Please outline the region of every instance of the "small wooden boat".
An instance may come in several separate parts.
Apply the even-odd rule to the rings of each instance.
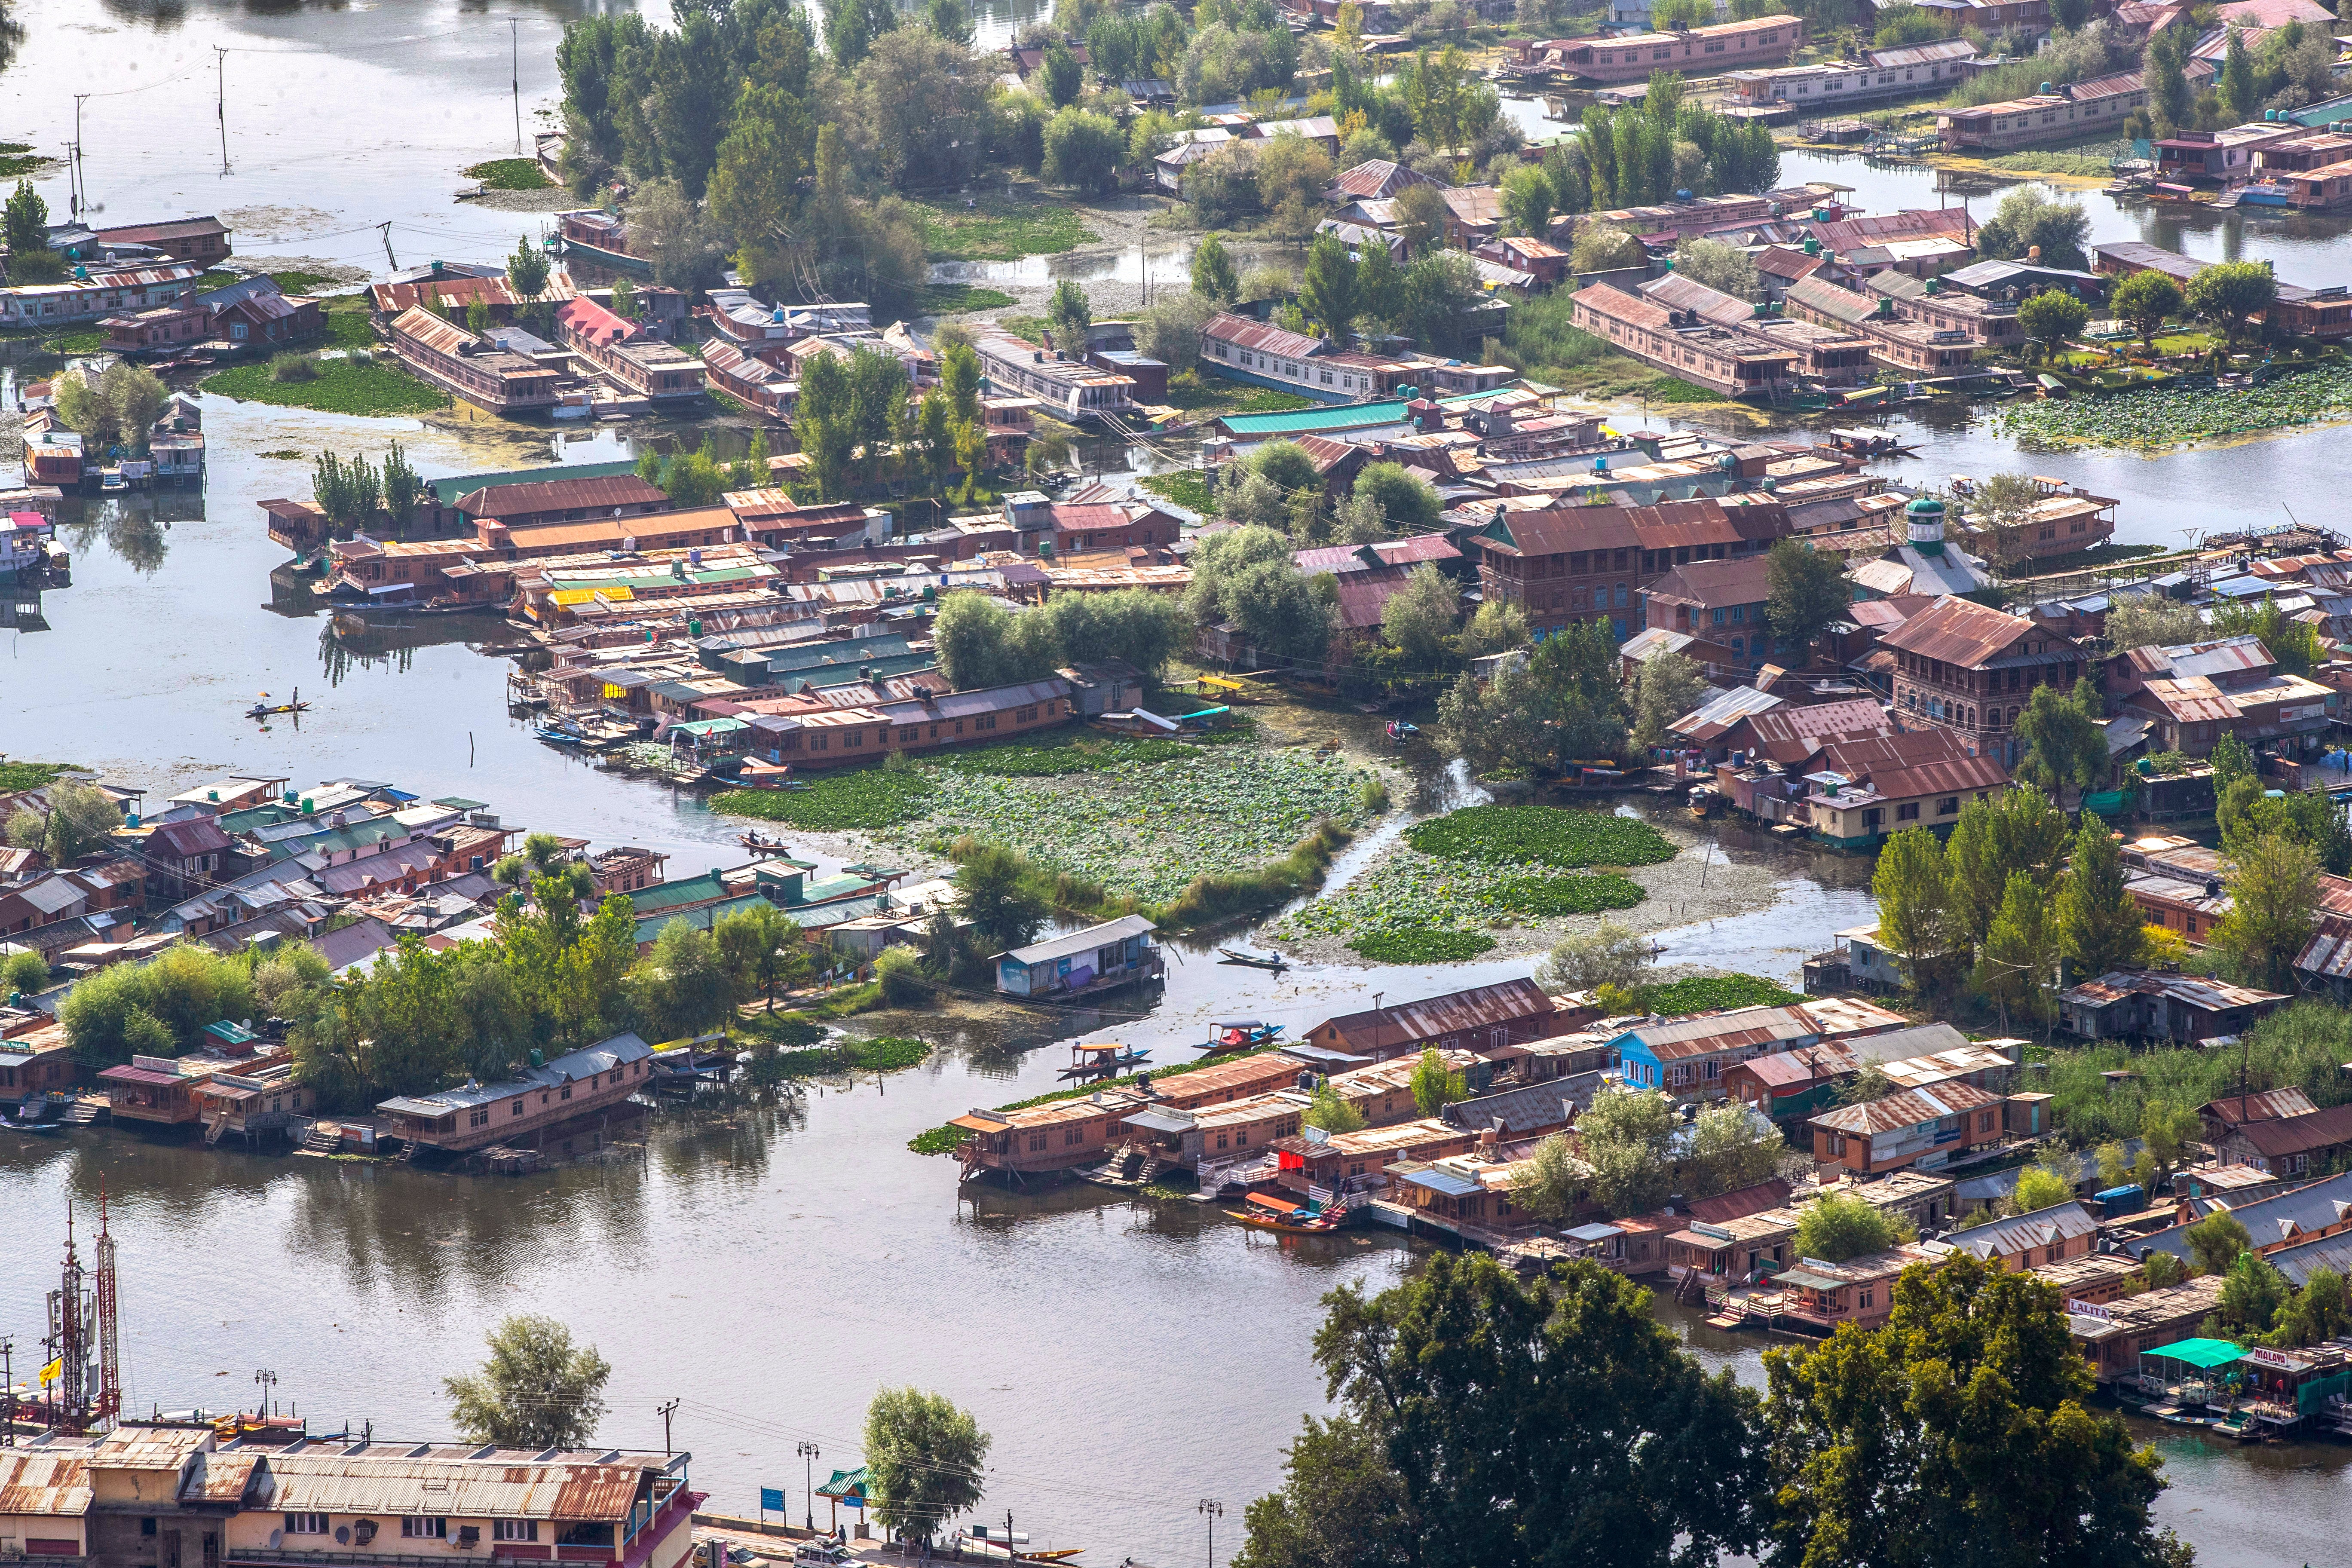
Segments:
[[[562,746],[582,746],[587,738],[578,731],[551,725],[541,724],[532,726],[533,737],[546,743]]]
[[[1419,726],[1402,721],[1391,721],[1385,727],[1387,737],[1392,742],[1400,743],[1421,733]]]
[[[1250,1194],[1240,1210],[1224,1210],[1228,1216],[1255,1226],[1290,1232],[1318,1232],[1335,1230],[1341,1225],[1347,1212],[1344,1203],[1318,1207],[1266,1194]]]
[[[1072,1065],[1057,1075],[1063,1079],[1084,1079],[1114,1076],[1124,1069],[1148,1063],[1150,1053],[1119,1043],[1074,1043]]]
[[[308,710],[310,705],[299,700],[298,687],[292,700],[287,702],[273,704],[267,702],[268,692],[259,694],[265,700],[249,706],[244,715],[248,718],[257,719],[277,715],[299,713]]]
[[[789,847],[784,841],[763,835],[754,828],[738,836],[738,842],[747,848],[789,853]]]
[[[1220,963],[1251,967],[1277,973],[1287,967],[1286,962],[1279,955],[1264,956],[1248,953],[1234,949],[1220,947]]]
[[[1214,1022],[1211,1026],[1211,1037],[1205,1049],[1207,1054],[1258,1049],[1274,1044],[1286,1026],[1255,1020]]]

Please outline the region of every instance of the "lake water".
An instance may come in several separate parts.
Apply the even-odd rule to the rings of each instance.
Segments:
[[[954,1114],[1053,1088],[1063,1054],[1046,1036],[1080,1025],[1182,1060],[1213,1018],[1255,1013],[1299,1025],[1344,1008],[1524,973],[1517,963],[1420,970],[1301,966],[1278,978],[1180,952],[1151,1016],[1078,1017],[1029,1036],[982,1016],[897,1020],[946,1044],[929,1063],[884,1082],[822,1087],[791,1108],[684,1113],[656,1121],[641,1154],[510,1184],[161,1145],[125,1132],[1,1145],[0,1332],[35,1339],[69,1198],[85,1210],[105,1182],[121,1247],[127,1382],[134,1408],[234,1405],[263,1366],[303,1412],[431,1437],[446,1430],[438,1378],[475,1361],[485,1328],[510,1310],[553,1311],[597,1343],[615,1365],[604,1439],[646,1447],[661,1439],[656,1403],[681,1399],[675,1432],[719,1507],[750,1510],[761,1485],[803,1488],[792,1445],[813,1438],[830,1464],[852,1459],[864,1404],[884,1381],[936,1386],[973,1407],[996,1437],[988,1499],[1043,1544],[1086,1544],[1089,1562],[1186,1559],[1202,1545],[1195,1500],[1223,1500],[1229,1552],[1244,1503],[1273,1483],[1279,1448],[1323,1394],[1307,1353],[1324,1291],[1400,1279],[1414,1249],[1381,1235],[1277,1240],[1192,1205],[1138,1205],[1081,1187],[1030,1196],[957,1190],[952,1164],[906,1153],[906,1138]],[[613,779],[533,742],[503,708],[502,665],[467,646],[501,636],[496,621],[388,628],[347,644],[300,605],[274,599],[258,500],[307,493],[308,465],[264,452],[380,449],[395,436],[427,475],[626,454],[632,436],[574,439],[475,421],[363,421],[211,402],[207,493],[68,503],[75,584],[45,595],[49,630],[9,635],[0,695],[0,752],[77,761],[153,786],[265,767],[302,780],[353,774],[488,800],[515,821],[669,852],[676,876],[740,858],[728,826],[667,789]],[[572,5],[400,4],[325,9],[199,3],[162,9],[30,0],[15,10],[27,35],[0,84],[4,132],[58,152],[72,133],[72,92],[92,93],[82,113],[90,193],[111,221],[217,210],[238,227],[240,250],[382,266],[383,222],[401,260],[494,258],[542,220],[454,205],[463,165],[514,151],[508,46],[519,39],[525,137],[555,91],[550,51]],[[2332,1560],[2351,1530],[2338,1449],[2244,1452],[2176,1438],[2166,1513],[2214,1564]],[[2037,459],[2033,466],[2126,498],[2124,538],[2274,510],[2327,491],[2339,440],[2316,436],[2161,459]],[[1785,897],[1774,910],[1664,933],[1669,958],[1793,977],[1801,956],[1868,912],[1859,862],[1786,855],[1725,836],[1727,854],[1776,853]],[[2200,255],[2270,246],[2298,281],[2336,281],[2328,243],[2237,219],[2170,239]],[[2016,466],[1981,433],[1922,430],[1924,473]],[[316,705],[300,726],[256,727],[236,715],[257,693],[299,687]],[[1665,1307],[1705,1358],[1757,1374],[1757,1344],[1713,1335]],[[1864,171],[1871,210],[1924,200],[1916,172]],[[215,116],[215,45],[226,47],[226,175]],[[982,8],[985,41],[1040,14],[1025,6]],[[37,183],[62,216],[63,174]]]

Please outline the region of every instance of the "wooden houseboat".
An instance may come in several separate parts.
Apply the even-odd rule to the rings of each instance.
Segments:
[[[513,1079],[488,1085],[474,1083],[428,1095],[399,1097],[379,1103],[377,1110],[385,1120],[382,1134],[404,1141],[415,1153],[465,1154],[522,1139],[536,1141],[555,1126],[616,1107],[648,1083],[652,1049],[635,1033],[626,1033],[542,1062],[536,1060]]]

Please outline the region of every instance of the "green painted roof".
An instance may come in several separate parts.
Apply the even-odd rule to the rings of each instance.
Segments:
[[[693,878],[663,882],[629,893],[634,911],[641,914],[701,900],[715,899],[725,892],[725,885],[719,873],[713,869]]]
[[[2143,1351],[2141,1354],[2180,1361],[2208,1370],[2240,1360],[2245,1352],[2236,1343],[2222,1340],[2196,1338]]]
[[[489,487],[562,479],[580,479],[623,476],[635,473],[635,460],[597,463],[561,464],[522,470],[463,475],[427,481],[430,489],[440,505],[452,506],[459,497]]]
[[[708,931],[721,918],[767,901],[762,895],[754,892],[723,901],[674,913],[658,912],[637,920],[635,923],[635,941],[640,944],[656,941],[661,930],[674,921],[683,921],[690,929]]]
[[[1217,421],[1234,436],[1287,433],[1310,433],[1402,421],[1408,400],[1400,398],[1359,405],[1333,405],[1280,413],[1223,416]],[[1443,406],[1493,397],[1490,392],[1451,395],[1435,400]]]

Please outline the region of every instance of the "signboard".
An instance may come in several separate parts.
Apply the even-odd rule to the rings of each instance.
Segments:
[[[2302,1358],[2294,1357],[2278,1350],[2258,1347],[2246,1351],[2242,1359],[2275,1370],[2294,1371],[2307,1370],[2313,1363]]]
[[[2064,1310],[2069,1315],[2105,1321],[2111,1321],[2112,1314],[2107,1307],[2095,1304],[2077,1299],[2067,1299],[2064,1304]]]
[[[760,1490],[760,1507],[762,1511],[773,1510],[782,1512],[786,1508],[785,1495],[782,1489],[761,1487]]]

